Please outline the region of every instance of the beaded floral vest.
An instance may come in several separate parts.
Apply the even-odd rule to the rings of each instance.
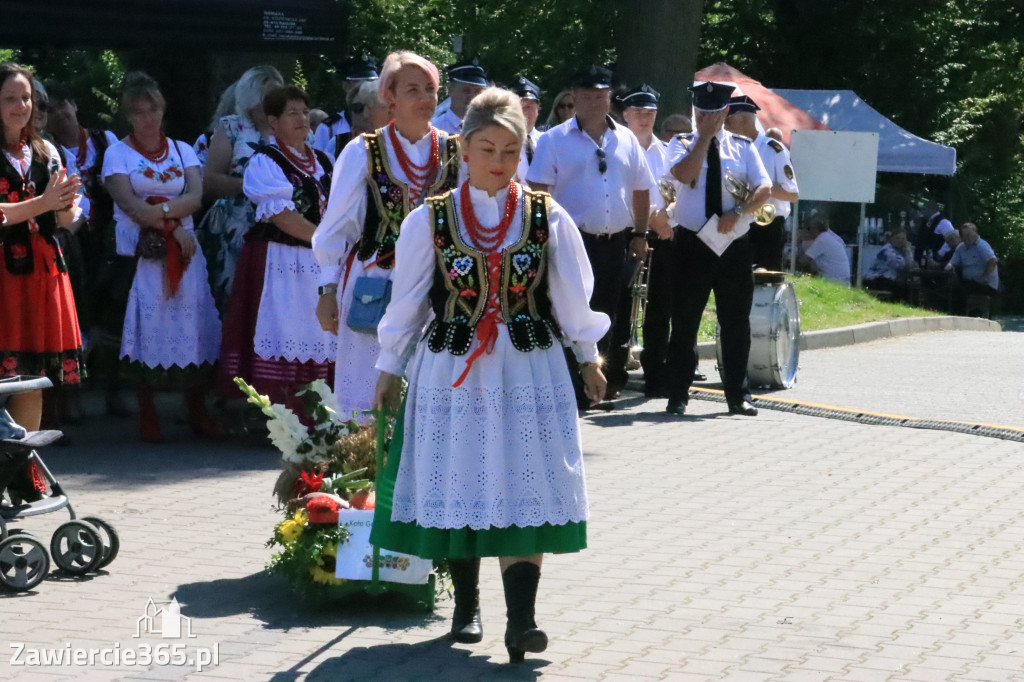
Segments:
[[[476,326],[483,315],[490,293],[486,255],[467,245],[460,236],[453,191],[427,199],[437,265],[429,296],[436,317],[427,332],[428,348],[435,353],[447,349],[452,355],[463,355],[470,349]],[[550,194],[523,189],[524,199],[522,234],[519,240],[502,251],[500,282],[500,302],[501,314],[513,345],[519,351],[527,352],[537,348],[549,349],[554,338],[561,338],[560,330],[552,315],[547,283],[548,203]]]
[[[34,259],[31,238],[31,231],[36,228],[40,235],[54,247],[57,255],[55,265],[58,271],[67,272],[63,256],[54,237],[56,229],[56,213],[47,211],[37,216],[31,221],[5,225],[0,232],[0,242],[3,246],[4,266],[13,275],[27,275],[34,271]],[[29,169],[27,178],[23,178],[4,153],[0,153],[0,203],[17,203],[43,194],[49,182],[51,173],[50,160],[34,153]]]
[[[420,201],[414,203],[411,199],[408,185],[397,179],[390,164],[383,141],[385,136],[383,129],[361,135],[367,154],[369,178],[367,190],[368,198],[363,234],[356,248],[356,257],[364,262],[376,256],[376,265],[384,270],[394,268],[394,246],[399,234],[401,223],[411,210],[421,203],[422,199],[454,188],[458,182],[459,161],[459,136],[438,131],[440,174],[433,184],[422,191]]]
[[[257,148],[255,153],[262,153],[277,163],[294,189],[292,199],[296,211],[314,225],[318,225],[325,209],[331,181],[332,164],[328,156],[319,150],[312,150],[325,173],[319,180],[303,172],[287,159],[282,151],[275,145],[265,145]],[[269,220],[265,220],[256,224],[246,235],[246,239],[255,239],[280,243],[292,246],[311,247],[310,243],[287,234]]]

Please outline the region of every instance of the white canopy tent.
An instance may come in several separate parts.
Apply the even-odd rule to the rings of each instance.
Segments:
[[[954,175],[956,165],[956,149],[920,138],[905,130],[871,107],[852,90],[815,90],[773,89],[774,92],[819,120],[834,131],[875,132],[879,133],[878,161],[877,168],[878,172],[912,173],[939,175]]]

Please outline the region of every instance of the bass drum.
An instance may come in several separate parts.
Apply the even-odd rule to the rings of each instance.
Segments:
[[[798,367],[800,340],[800,319],[798,302],[793,285],[784,281],[761,281],[756,284],[750,316],[751,336],[751,345],[747,368],[748,383],[753,388],[790,388],[795,384]],[[720,326],[716,331],[716,350],[719,369],[723,365]]]

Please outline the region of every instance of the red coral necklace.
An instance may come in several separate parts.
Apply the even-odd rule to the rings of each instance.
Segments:
[[[20,138],[15,144],[6,144],[7,151],[13,155],[17,156],[23,153],[27,140],[27,135],[23,132]]]
[[[440,165],[439,158],[439,139],[437,129],[432,126],[430,130],[431,140],[431,151],[427,163],[423,165],[414,164],[404,150],[393,122],[389,128],[389,138],[400,166],[409,182],[410,191],[416,196],[436,177]]]
[[[156,151],[150,151],[146,150],[136,136],[133,130],[129,135],[129,139],[133,148],[146,159],[157,164],[161,163],[167,159],[169,154],[169,145],[167,137],[161,129],[160,138],[160,142]]]
[[[314,153],[304,141],[303,144],[303,156],[300,156],[291,151],[289,145],[281,143],[280,148],[288,160],[301,171],[310,176],[316,176],[316,157]]]
[[[470,191],[469,182],[465,182],[460,190],[461,210],[463,224],[471,241],[476,248],[487,253],[496,251],[504,241],[510,228],[518,204],[519,192],[518,183],[510,182],[508,194],[505,205],[505,212],[501,221],[494,228],[487,228],[481,225],[476,216],[473,206]]]

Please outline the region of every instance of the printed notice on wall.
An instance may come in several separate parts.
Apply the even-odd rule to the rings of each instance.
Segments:
[[[265,41],[316,42],[333,42],[334,38],[330,36],[311,34],[307,30],[309,18],[290,14],[284,11],[266,9],[263,13],[263,26],[262,37]]]

